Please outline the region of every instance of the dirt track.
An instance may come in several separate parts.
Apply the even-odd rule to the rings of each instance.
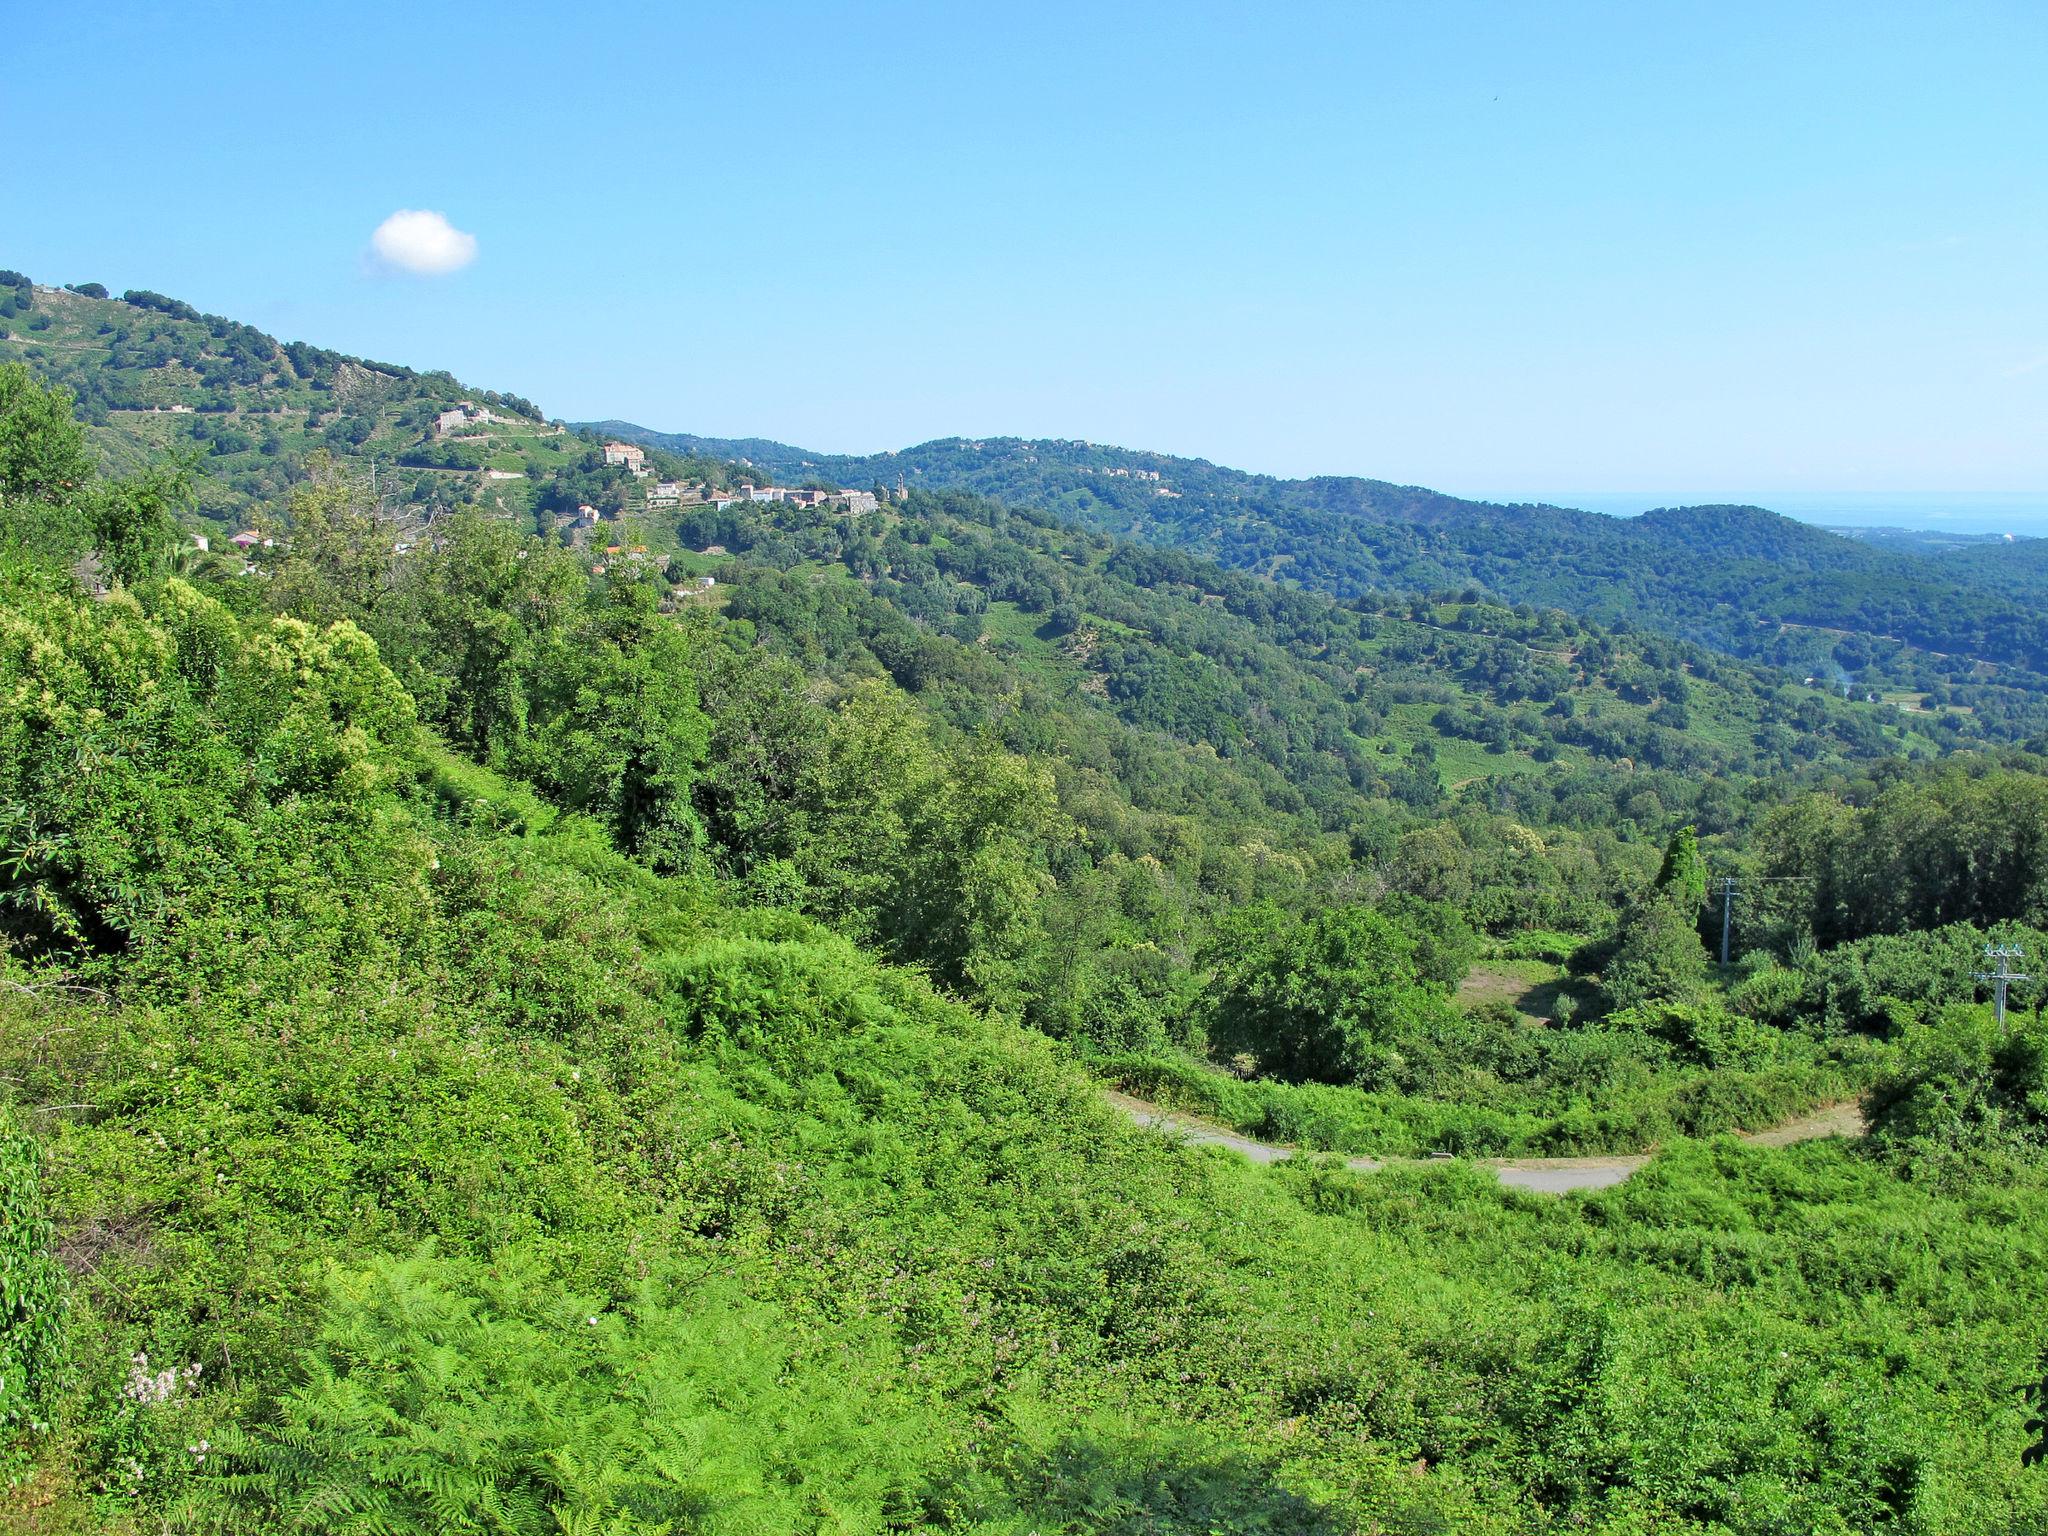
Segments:
[[[1602,1188],[1621,1183],[1650,1160],[1649,1153],[1577,1158],[1521,1158],[1480,1160],[1478,1165],[1492,1169],[1504,1184],[1550,1193]],[[1107,1100],[1143,1127],[1174,1133],[1194,1144],[1224,1146],[1259,1163],[1275,1163],[1295,1156],[1295,1148],[1264,1143],[1182,1113],[1165,1109],[1113,1090],[1104,1092]],[[1742,1133],[1741,1139],[1762,1146],[1781,1146],[1832,1136],[1860,1136],[1866,1127],[1859,1105],[1850,1101],[1825,1106],[1759,1133]],[[1345,1165],[1360,1171],[1378,1171],[1388,1160],[1352,1156]]]

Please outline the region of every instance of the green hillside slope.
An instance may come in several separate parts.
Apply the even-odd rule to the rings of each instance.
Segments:
[[[1149,541],[1209,553],[1227,565],[1346,595],[1477,588],[1504,598],[1682,636],[1892,711],[1904,710],[1929,748],[1961,739],[2030,740],[2048,726],[2048,680],[2034,675],[2030,633],[2040,608],[2024,555],[2004,546],[1937,561],[1870,548],[1751,509],[1693,509],[1624,522],[1551,508],[1496,508],[1367,481],[1278,482],[1188,461],[1067,443],[949,442],[867,459],[830,459],[759,440],[675,439],[607,423],[653,447],[652,477],[718,490],[779,475],[792,483],[958,485]],[[6,272],[0,350],[74,392],[100,464],[119,471],[179,453],[197,461],[195,510],[212,541],[271,514],[326,461],[379,493],[396,543],[415,540],[435,515],[472,505],[551,533],[587,506],[614,522],[644,505],[646,485],[598,457],[596,436],[543,422],[531,402],[428,373],[286,342],[145,290],[119,298],[37,286]],[[598,526],[586,535],[598,544],[619,537]]]
[[[33,285],[17,273],[0,273],[0,362],[18,361],[73,393],[99,463],[120,473],[178,454],[197,459],[196,511],[215,538],[248,525],[306,479],[316,458],[329,458],[366,483],[373,477],[404,533],[416,533],[436,513],[471,504],[526,520],[551,507],[573,508],[581,500],[624,505],[626,471],[602,468],[588,440],[542,419],[537,407],[519,396],[468,388],[448,374],[355,358],[300,342],[284,343],[245,325],[148,291],[105,297]],[[721,466],[662,457],[659,470],[723,484]],[[457,410],[465,419],[444,428],[441,417]]]
[[[2048,1174],[2039,1023],[1993,1025],[1966,973],[1986,936],[2037,946],[2048,911],[2048,799],[2036,763],[1892,772],[1846,796],[1790,793],[1731,851],[1772,888],[1770,957],[1714,977],[1692,931],[1708,872],[1682,829],[1608,891],[1615,941],[1579,985],[1616,1006],[1538,1021],[1453,1000],[1474,948],[1466,817],[1286,849],[1118,802],[1118,758],[1191,752],[1202,714],[1129,720],[1071,636],[1094,628],[1098,649],[1184,614],[1112,603],[1212,583],[1232,677],[1320,644],[1304,626],[1369,616],[1278,593],[1267,631],[1233,610],[1273,590],[1170,555],[1093,542],[973,500],[940,498],[831,571],[822,552],[731,582],[753,617],[685,603],[629,561],[607,567],[471,510],[406,560],[342,537],[375,509],[331,481],[300,488],[283,554],[184,580],[161,484],[99,481],[61,401],[0,366],[0,1479],[0,1530],[12,1532],[776,1533],[1676,1533],[2030,1531],[2048,1519],[2024,1389],[2040,1375]],[[1564,1200],[1514,1191],[1456,1161],[1356,1174],[1308,1160],[1267,1168],[1144,1133],[1099,1100],[1085,1054],[1020,1021],[1067,997],[1087,1020],[1136,1017],[1178,951],[1202,951],[1198,983],[1150,1000],[1160,1027],[1241,1050],[1275,1118],[1337,1103],[1429,1147],[1536,1122],[1594,1142],[1660,1114],[1669,1145],[1626,1185]],[[1063,564],[1079,627],[990,648],[993,671],[895,682],[914,552],[946,547],[1028,582]],[[1676,1136],[1745,1118],[1824,1074],[1872,1084],[1873,1136],[1780,1148]],[[989,683],[1059,690],[1105,699],[1084,761],[1058,739],[1004,742],[1000,700],[962,726],[948,710]],[[1613,840],[1486,821],[1527,892],[1597,871]]]
[[[1768,671],[1650,635],[1616,634],[1560,612],[1469,601],[1340,602],[1241,575],[1189,555],[1150,550],[970,496],[918,493],[859,518],[782,504],[686,509],[649,522],[655,543],[678,550],[685,569],[719,572],[715,600],[792,647],[844,663],[856,652],[907,687],[958,696],[956,707],[972,715],[975,701],[1015,696],[1026,680],[1070,716],[1108,716],[1202,750],[1243,773],[1268,775],[1267,802],[1304,797],[1331,828],[1355,818],[1357,801],[1394,794],[1424,808],[1465,785],[1488,785],[1481,797],[1556,823],[1556,805],[1598,779],[1622,799],[1621,782],[1714,821],[1701,794],[1731,794],[1746,777],[1950,749],[1975,732],[1969,717],[1912,716],[1820,689],[1789,687]]]

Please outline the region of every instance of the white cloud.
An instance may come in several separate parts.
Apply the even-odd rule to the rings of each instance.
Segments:
[[[371,248],[378,262],[384,267],[422,275],[443,275],[460,269],[475,260],[479,245],[474,235],[456,229],[441,212],[401,208],[385,219],[371,235]]]

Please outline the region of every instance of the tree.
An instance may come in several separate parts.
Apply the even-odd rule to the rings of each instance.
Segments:
[[[377,630],[389,660],[427,715],[486,761],[501,760],[525,731],[528,708],[526,685],[542,639],[562,625],[585,594],[586,579],[569,552],[519,536],[508,526],[467,510],[437,527],[440,539],[406,564],[400,613]]]
[[[287,551],[267,586],[266,597],[276,610],[327,623],[345,617],[371,625],[392,584],[392,546],[394,527],[360,485],[353,484],[325,452],[317,452],[308,464],[309,480],[294,490],[289,501],[290,536]]]
[[[1216,1039],[1227,1048],[1255,1054],[1262,1069],[1286,1078],[1377,1085],[1398,1070],[1403,1043],[1417,1037],[1453,1031],[1456,1016],[1441,988],[1429,986],[1418,973],[1415,937],[1386,913],[1364,906],[1337,907],[1278,933],[1229,978],[1217,1009]]]
[[[15,550],[65,565],[91,557],[105,574],[130,585],[161,572],[178,537],[173,513],[191,496],[189,463],[178,459],[127,480],[101,481],[94,475],[79,425],[72,418],[73,400],[65,390],[44,387],[23,366],[0,364],[0,552]]]
[[[722,869],[744,877],[760,865],[790,860],[802,831],[798,792],[828,729],[828,716],[807,694],[803,672],[791,662],[757,650],[717,644],[706,638],[700,642],[700,700],[711,721],[709,758],[694,795]]]
[[[695,648],[686,634],[657,614],[653,582],[623,575],[608,582],[565,622],[539,635],[520,681],[525,723],[506,753],[508,763],[561,803],[604,821],[618,846],[666,873],[688,868],[706,837],[693,800],[709,742],[710,725],[697,702]]]
[[[1986,1006],[1958,1003],[1943,1009],[1934,1022],[1909,1028],[1889,1071],[1875,1086],[1870,1099],[1874,1136],[1893,1145],[1921,1144],[1943,1156],[1965,1148],[2034,1151],[2048,1141],[2048,1031],[2024,1014],[2013,1013],[2002,1030]]]
[[[1705,862],[1699,850],[1695,828],[1687,825],[1679,829],[1668,842],[1655,883],[1656,890],[1672,893],[1683,909],[1696,912],[1705,903],[1707,876]]]
[[[85,486],[93,476],[82,430],[72,418],[72,402],[64,391],[43,386],[23,365],[11,363],[0,365],[0,509],[28,501],[54,505],[67,499],[66,493]]]
[[[1708,957],[1695,928],[1696,914],[1677,889],[1658,889],[1635,907],[1622,927],[1620,942],[1603,975],[1603,987],[1614,1007],[1625,1008],[1653,1000],[1687,1001],[1698,994],[1705,981]]]
[[[1471,856],[1455,825],[1440,823],[1407,833],[1400,838],[1386,872],[1389,885],[1397,892],[1426,901],[1459,905],[1469,898],[1472,889]]]

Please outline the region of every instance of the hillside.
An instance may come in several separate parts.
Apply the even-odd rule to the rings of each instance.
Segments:
[[[541,418],[539,408],[519,396],[469,388],[447,374],[352,357],[299,342],[284,343],[246,325],[142,289],[120,297],[33,285],[19,273],[0,272],[0,362],[17,361],[73,392],[99,464],[120,473],[181,453],[198,459],[196,511],[214,537],[237,530],[277,505],[323,455],[377,490],[404,533],[414,534],[436,514],[472,504],[523,520],[583,501],[623,505],[625,472],[596,462],[591,442]],[[660,456],[657,471],[721,483],[721,465],[685,463]]]
[[[652,444],[652,477],[718,491],[750,479],[963,488],[1155,544],[1209,554],[1225,565],[1345,596],[1477,591],[1619,625],[1657,629],[1925,719],[1927,749],[1973,738],[2026,741],[2048,729],[2048,680],[2031,671],[2041,580],[2019,546],[1996,546],[1933,557],[1892,554],[1749,508],[1685,508],[1627,522],[1556,508],[1494,507],[1366,480],[1273,481],[1190,461],[1071,443],[945,442],[859,460],[810,455],[767,441],[669,437],[609,422],[604,433]],[[119,472],[178,452],[197,457],[196,511],[214,542],[277,508],[324,459],[377,493],[398,543],[415,539],[435,515],[474,505],[549,534],[575,523],[616,523],[644,505],[645,485],[597,455],[598,433],[548,424],[525,398],[463,386],[450,375],[355,358],[266,334],[145,290],[122,297],[38,286],[6,273],[0,351],[74,392],[99,463]],[[575,536],[616,540],[599,525]]]
[[[678,541],[728,517],[718,586],[674,587],[467,509],[394,561],[357,486],[301,485],[285,552],[184,578],[156,481],[102,482],[62,399],[0,371],[0,1039],[0,1529],[43,1536],[312,1532],[1121,1536],[1849,1532],[2035,1530],[2048,1513],[2023,1391],[2040,1371],[2048,1178],[2038,1022],[1993,1026],[1970,974],[1984,942],[2044,943],[2048,802],[2038,760],[1881,771],[1835,795],[1759,779],[1714,856],[1745,875],[1744,964],[1713,972],[1696,935],[1709,876],[1700,842],[1608,764],[1538,830],[1489,809],[1319,779],[1332,677],[1352,677],[1364,750],[1412,686],[1551,649],[1587,692],[1711,712],[1744,697],[1746,673],[1661,696],[1698,659],[1480,602],[1369,612],[962,495],[917,493],[885,515],[755,504],[673,513]],[[1397,1157],[1372,1174],[1301,1158],[1266,1168],[1139,1130],[1097,1094],[1103,1077],[1196,1102],[1268,1139]],[[1559,1200],[1413,1155],[1655,1149],[1625,1185]],[[1867,1088],[1871,1135],[1774,1148],[1726,1137]],[[1808,732],[1826,757],[1858,716],[1844,710]],[[1540,1017],[1483,996],[1520,977]]]
[[[1804,673],[1843,668],[1873,688],[1980,681],[1980,663],[1995,663],[2001,686],[2038,693],[2048,672],[2048,622],[2041,617],[2045,592],[2015,565],[1992,577],[2006,546],[1954,560],[1845,538],[1754,507],[1670,509],[1627,520],[1549,506],[1499,506],[1376,481],[1336,476],[1287,482],[1181,458],[1064,440],[948,439],[871,457],[833,457],[769,443],[664,434],[612,420],[601,429],[637,441],[728,460],[743,458],[776,475],[820,474],[845,483],[953,487],[1062,513],[1090,527],[1209,555],[1231,566],[1343,595],[1477,586],[1508,601],[1558,607],[1606,622],[1629,621]],[[1871,637],[1845,660],[1832,641],[1804,638],[1784,626]]]
[[[1355,819],[1340,802],[1398,785],[1414,804],[1511,777],[1523,782],[1500,803],[1545,819],[1544,805],[1579,794],[1587,773],[1638,772],[1643,804],[1698,808],[1702,771],[1726,776],[1863,761],[1896,751],[1932,756],[1976,740],[2022,740],[2040,725],[2032,710],[2002,711],[1890,689],[1876,702],[1828,698],[1840,663],[1814,664],[1825,686],[1785,694],[1763,674],[1727,668],[1696,647],[1672,650],[1557,615],[1516,614],[1486,603],[1368,601],[1369,619],[1312,603],[1299,615],[1266,583],[1232,586],[1207,565],[1148,564],[1136,547],[1076,537],[1044,518],[1008,519],[999,506],[887,508],[862,533],[816,508],[714,513],[695,497],[769,476],[861,486],[853,461],[808,461],[765,441],[657,445],[645,481],[600,459],[598,433],[565,431],[521,397],[469,389],[450,377],[287,343],[150,292],[119,298],[45,287],[0,285],[12,310],[0,348],[73,392],[99,463],[120,470],[176,450],[196,454],[196,510],[215,536],[259,518],[274,532],[323,459],[375,499],[393,547],[417,541],[432,519],[470,505],[591,551],[644,543],[692,576],[718,568],[694,552],[723,541],[757,564],[792,571],[819,555],[871,590],[916,637],[988,614],[984,647],[1006,648],[1005,666],[1087,713],[1106,705],[1130,725],[1233,760],[1236,771],[1264,781],[1241,792],[1292,817],[1310,793],[1323,831]],[[651,510],[646,488],[662,479],[690,485],[688,538],[674,535],[685,509]],[[1064,610],[1070,577],[1103,589],[1081,634]],[[1440,522],[1453,504],[1413,491],[1401,505]],[[968,518],[971,560],[947,555],[960,515]],[[920,487],[946,476],[911,469]]]
[[[2020,539],[2009,542],[1992,538],[1944,552],[1941,560],[1969,582],[2003,592],[2017,600],[2034,601],[2048,580],[2048,539]]]
[[[714,579],[706,598],[794,655],[843,671],[877,666],[963,724],[984,722],[1022,742],[1047,729],[1112,741],[1122,731],[1176,744],[1183,795],[1210,793],[1213,824],[1236,825],[1246,800],[1331,831],[1357,826],[1368,804],[1389,798],[1423,811],[1464,799],[1551,826],[1593,786],[1624,799],[1721,827],[1735,819],[1739,787],[1760,775],[1833,772],[1894,755],[1936,756],[1969,740],[1974,721],[1953,712],[1923,717],[1784,683],[1764,670],[1649,635],[1617,635],[1558,611],[1415,599],[1345,604],[1236,573],[1190,555],[1148,549],[963,494],[917,493],[857,519],[776,502],[681,510],[640,525],[654,548],[675,551],[676,569]],[[1074,755],[1128,762],[1133,749],[1099,744]],[[1129,775],[1125,788],[1141,803],[1159,787]]]

